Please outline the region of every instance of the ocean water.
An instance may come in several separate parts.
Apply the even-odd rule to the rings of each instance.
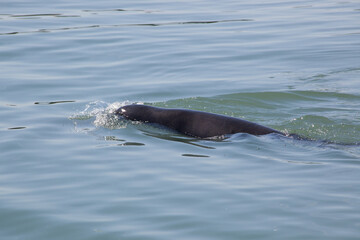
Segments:
[[[201,1],[87,1],[1,0],[0,8],[0,237],[7,240],[24,239],[223,239],[359,239],[360,233],[360,91],[360,1],[304,1]],[[298,140],[272,135],[258,137],[240,133],[224,138],[208,140],[192,138],[155,126],[128,121],[115,117],[114,112],[118,107],[132,103],[139,103],[161,107],[193,109],[243,118],[289,133],[297,133],[314,141]]]

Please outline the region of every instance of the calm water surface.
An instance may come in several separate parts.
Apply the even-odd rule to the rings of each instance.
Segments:
[[[360,239],[360,138],[360,5],[359,1],[235,1],[98,1],[12,1],[2,0],[0,7],[0,238],[6,239],[253,239]],[[316,141],[300,141],[273,135],[257,137],[244,134],[236,134],[225,139],[201,140],[188,137],[154,126],[129,122],[115,117],[113,113],[121,105],[138,102],[161,107],[194,109],[244,118],[285,132],[303,135]]]

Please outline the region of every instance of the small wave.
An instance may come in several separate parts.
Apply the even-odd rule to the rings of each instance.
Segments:
[[[360,126],[352,122],[347,122],[337,121],[328,117],[316,115],[312,115],[308,114],[303,116],[292,119],[285,127],[285,132],[289,133],[289,132],[298,134],[314,140],[321,140],[325,142],[333,143],[337,144],[354,145],[359,145],[358,135],[357,134],[360,130]]]

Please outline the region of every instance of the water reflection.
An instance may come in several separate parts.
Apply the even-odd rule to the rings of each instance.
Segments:
[[[106,136],[103,138],[107,141],[112,141],[121,142],[125,142],[123,143],[117,144],[117,146],[142,146],[146,145],[144,143],[136,142],[127,142],[126,140],[117,138],[116,136]]]
[[[181,135],[175,135],[172,133],[167,133],[161,134],[163,133],[158,133],[142,130],[141,131],[145,134],[143,135],[154,137],[159,139],[177,142],[183,143],[198,147],[208,149],[216,149],[213,147],[207,146],[203,144],[200,144],[200,142],[204,142],[204,140],[193,138]]]

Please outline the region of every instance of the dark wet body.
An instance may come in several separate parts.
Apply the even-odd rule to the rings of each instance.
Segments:
[[[182,109],[171,109],[161,108],[144,105],[136,105],[135,104],[121,107],[115,112],[129,120],[160,124],[167,127],[189,136],[201,138],[206,138],[238,133],[246,133],[254,135],[263,135],[273,133],[284,135],[282,132],[251,122],[237,118],[205,112]]]

